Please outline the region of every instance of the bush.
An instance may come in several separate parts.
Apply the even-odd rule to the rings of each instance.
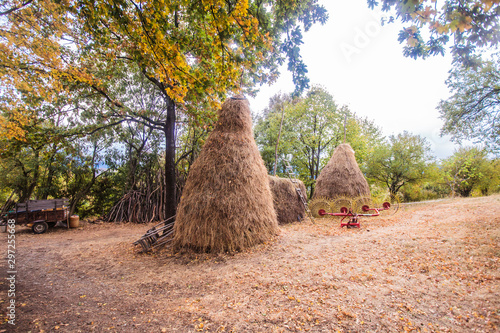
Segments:
[[[402,192],[405,202],[415,202],[420,201],[433,200],[449,196],[451,192],[447,186],[434,183],[426,183],[424,184],[418,184],[406,185],[402,188]]]

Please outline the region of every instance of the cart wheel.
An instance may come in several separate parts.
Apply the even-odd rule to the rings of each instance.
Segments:
[[[41,234],[47,231],[48,227],[47,223],[45,222],[37,222],[33,224],[32,229],[35,234]]]

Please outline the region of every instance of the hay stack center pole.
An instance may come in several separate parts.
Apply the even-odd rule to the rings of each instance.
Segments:
[[[282,114],[281,115],[281,119],[278,136],[277,141],[275,148],[275,159],[273,172],[273,176],[276,176],[277,170],[278,152],[278,148],[281,134],[282,130],[282,127],[284,119],[284,108],[282,103],[281,106],[281,110]]]
[[[289,161],[285,160],[286,164],[287,162],[286,172],[289,179],[292,183],[304,207],[306,212],[310,218],[314,225],[315,221],[311,211],[309,208],[306,198],[306,193],[302,193],[302,192],[299,185],[297,180],[295,178],[295,174],[291,165]]]
[[[346,143],[346,134],[347,118],[347,114],[345,115],[344,124],[344,138],[343,143]]]

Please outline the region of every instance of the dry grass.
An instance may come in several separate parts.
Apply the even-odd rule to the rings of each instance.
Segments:
[[[327,164],[322,170],[317,180],[314,193],[312,198],[325,198],[332,199],[343,196],[353,198],[366,196],[370,196],[370,191],[369,186],[360,169],[357,163],[354,155],[354,151],[349,144],[345,143],[339,145],[334,151],[331,158]]]
[[[273,197],[274,206],[279,224],[285,224],[300,221],[305,218],[305,208],[297,192],[296,187],[298,186],[305,198],[307,195],[306,189],[304,183],[298,179],[295,185],[291,180],[279,177],[269,176],[269,182]]]
[[[279,231],[266,169],[253,137],[251,114],[247,100],[227,99],[219,113],[219,119],[214,130],[208,138],[199,156],[191,168],[177,212],[173,245],[178,249],[193,249],[197,251],[217,253],[239,251],[264,242],[276,235]]]
[[[17,332],[302,332],[498,332],[500,328],[500,195],[481,198],[451,199],[416,205],[407,205],[401,213],[391,217],[362,219],[360,229],[341,229],[337,221],[289,224],[281,227],[281,235],[273,241],[233,255],[178,254],[167,249],[155,254],[139,255],[131,243],[143,234],[148,226],[131,224],[111,225],[87,225],[79,229],[56,229],[42,235],[33,235],[28,228],[17,230]],[[7,286],[3,278],[0,293],[5,296]],[[0,270],[6,272],[7,261],[3,260]],[[6,245],[6,234],[0,234],[1,243]],[[0,307],[5,312],[5,301]]]

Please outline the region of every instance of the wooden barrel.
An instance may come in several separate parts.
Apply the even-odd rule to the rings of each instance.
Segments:
[[[79,227],[79,216],[77,215],[71,215],[69,219],[69,224],[70,228],[75,228]]]

